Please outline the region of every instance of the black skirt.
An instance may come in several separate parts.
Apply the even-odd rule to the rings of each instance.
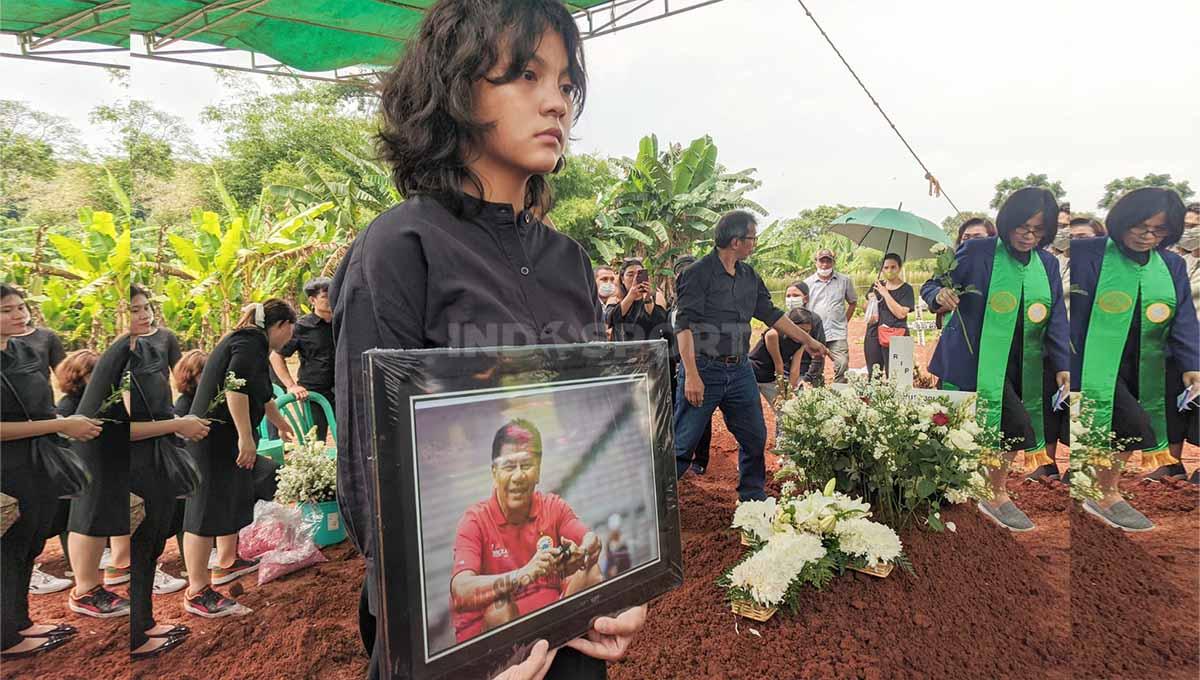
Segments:
[[[72,444],[92,473],[92,482],[84,491],[82,495],[72,500],[67,529],[71,532],[94,537],[124,536],[130,533],[129,495],[130,491],[130,447],[128,422],[105,422],[100,436],[88,442],[76,442]]]
[[[252,522],[255,499],[254,471],[241,468],[236,465],[238,453],[237,431],[234,425],[213,421],[207,438],[197,442],[189,443],[187,447],[201,473],[201,484],[196,493],[187,499],[183,524],[184,531],[201,536],[220,536],[234,534]]]

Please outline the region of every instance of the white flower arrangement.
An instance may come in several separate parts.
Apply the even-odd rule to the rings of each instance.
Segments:
[[[286,464],[279,468],[276,474],[278,482],[276,501],[282,503],[319,503],[336,499],[336,460],[326,455],[324,442],[317,439],[315,426],[308,433],[303,444],[292,442],[285,443],[285,454]]]
[[[910,568],[903,554],[900,538],[890,527],[867,519],[870,514],[869,506],[861,499],[833,491],[835,480],[831,480],[824,489],[780,502],[773,498],[740,503],[735,511],[733,526],[752,534],[756,540],[751,545],[751,554],[730,570],[718,581],[734,601],[750,601],[761,607],[777,607],[784,603],[794,610],[798,607],[800,591],[808,584],[821,589],[838,573],[849,567],[870,568],[885,564],[898,564]]]
[[[1095,403],[1088,399],[1081,399],[1079,394],[1072,394],[1071,399],[1072,412],[1070,426],[1070,464],[1071,476],[1070,495],[1077,500],[1098,500],[1104,495],[1098,484],[1098,474],[1107,470],[1120,470],[1123,464],[1114,452],[1126,447],[1131,440],[1117,438],[1113,432],[1097,426],[1095,422]]]
[[[872,567],[887,563],[891,563],[902,555],[902,544],[896,532],[888,526],[862,518],[854,518],[839,523],[836,530],[840,550],[846,554],[864,558],[866,562],[865,566]]]

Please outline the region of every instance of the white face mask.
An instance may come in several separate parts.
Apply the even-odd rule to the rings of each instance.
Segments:
[[[606,282],[598,285],[598,291],[599,295],[606,298],[612,296],[616,291],[616,284]]]
[[[1183,235],[1179,242],[1179,246],[1186,250],[1191,251],[1200,249],[1200,226],[1195,227],[1190,227],[1185,230]]]
[[[785,298],[785,303],[787,310],[802,308],[804,305],[804,301],[803,297],[797,296],[789,296]]]
[[[828,277],[832,275],[833,271],[833,267],[828,267],[818,266],[817,269],[818,274],[823,277]]]

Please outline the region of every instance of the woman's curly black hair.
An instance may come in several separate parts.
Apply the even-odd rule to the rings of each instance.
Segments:
[[[376,145],[381,159],[391,167],[392,180],[403,195],[430,194],[440,198],[455,214],[462,214],[464,202],[463,182],[471,182],[481,197],[484,191],[480,179],[468,169],[465,154],[481,147],[484,135],[494,124],[474,119],[473,85],[507,60],[507,70],[493,84],[516,81],[534,56],[544,32],[552,29],[562,37],[568,57],[568,73],[574,86],[574,119],[579,119],[586,97],[586,76],[581,38],[572,16],[559,0],[441,0],[428,12],[416,36],[408,44],[403,58],[382,82],[381,126]],[[546,215],[553,203],[547,181],[538,174],[528,181],[525,206]]]

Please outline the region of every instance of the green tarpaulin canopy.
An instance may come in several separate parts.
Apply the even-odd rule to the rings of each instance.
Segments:
[[[18,34],[27,33],[40,43],[62,40],[73,40],[126,48],[130,47],[130,0],[117,1],[105,0],[2,0],[0,4],[0,32]]]
[[[302,71],[318,72],[359,65],[389,65],[395,63],[403,51],[405,41],[417,28],[432,0],[224,0],[205,2],[194,0],[134,0],[131,30],[138,33],[153,33],[159,46],[174,39],[183,39],[262,54]],[[574,0],[565,4],[573,11],[603,4],[609,0]]]

